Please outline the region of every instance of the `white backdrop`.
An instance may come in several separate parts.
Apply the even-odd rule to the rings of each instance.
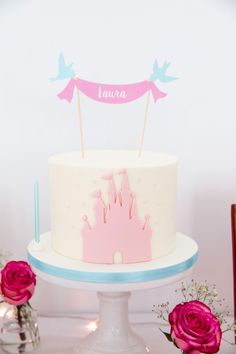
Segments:
[[[236,32],[236,5],[234,0],[178,0],[83,1],[35,0],[0,0],[0,164],[1,168],[0,197],[0,248],[12,252],[13,257],[18,259],[26,256],[26,244],[33,238],[33,183],[38,178],[40,183],[41,231],[49,230],[48,182],[47,159],[51,154],[79,149],[79,134],[75,102],[71,104],[58,100],[56,96],[66,82],[49,83],[48,78],[56,74],[58,54],[62,50],[67,61],[73,61],[77,75],[92,81],[116,83],[135,82],[149,77],[154,59],[171,61],[170,74],[178,76],[179,80],[161,87],[167,92],[169,97],[151,106],[144,148],[178,155],[179,163],[178,190],[178,229],[196,239],[200,247],[200,258],[193,275],[197,279],[206,279],[217,284],[219,290],[232,308],[232,275],[230,221],[230,204],[236,201],[236,112],[235,104],[236,60],[235,38]],[[81,102],[84,119],[85,141],[86,148],[136,148],[139,142],[145,103],[144,98],[131,104],[116,106],[99,104],[83,97]],[[33,301],[40,311],[93,311],[96,307],[95,294],[65,289],[39,281],[36,294]],[[157,303],[173,294],[174,285],[167,288],[134,293],[130,309],[140,311],[150,311],[153,303]]]

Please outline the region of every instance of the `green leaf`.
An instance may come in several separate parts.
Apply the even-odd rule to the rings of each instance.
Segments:
[[[172,337],[171,339],[171,334],[163,331],[160,329],[160,331],[164,334],[168,341],[173,342]]]

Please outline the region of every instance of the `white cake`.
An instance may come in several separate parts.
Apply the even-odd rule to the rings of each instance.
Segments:
[[[51,240],[54,251],[67,257],[87,262],[102,263],[134,263],[147,261],[161,257],[174,250],[176,239],[176,186],[177,162],[175,157],[154,152],[143,152],[141,158],[136,151],[99,151],[87,151],[83,160],[79,152],[74,152],[52,156],[49,160],[51,233]]]

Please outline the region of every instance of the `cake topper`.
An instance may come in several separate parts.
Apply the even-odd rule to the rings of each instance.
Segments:
[[[72,67],[73,63],[66,65],[62,52],[59,57],[58,75],[50,79],[52,81],[70,79],[63,91],[58,94],[59,98],[71,102],[75,89],[77,93],[77,101],[80,130],[81,157],[84,158],[83,128],[82,123],[82,119],[80,103],[80,92],[92,99],[98,102],[113,104],[121,104],[133,101],[141,97],[147,93],[146,107],[145,109],[144,120],[139,151],[139,157],[141,155],[143,148],[144,137],[146,126],[151,94],[155,103],[160,99],[165,97],[167,94],[163,92],[153,83],[158,80],[163,83],[169,82],[178,79],[175,77],[166,75],[166,73],[171,63],[164,62],[163,66],[159,66],[156,59],[153,66],[153,71],[149,79],[137,83],[129,84],[107,84],[90,82],[77,77]]]
[[[58,72],[57,76],[50,79],[51,81],[62,80],[70,78],[73,78],[75,75],[75,73],[73,69],[72,68],[73,63],[66,65],[63,54],[61,52],[59,56],[58,68]]]
[[[161,68],[160,66],[159,68],[158,63],[156,59],[153,65],[153,72],[150,78],[151,81],[154,81],[159,80],[159,81],[164,83],[178,79],[176,78],[178,77],[174,77],[166,75],[166,72],[168,68],[170,65],[170,63],[168,63],[165,61]]]

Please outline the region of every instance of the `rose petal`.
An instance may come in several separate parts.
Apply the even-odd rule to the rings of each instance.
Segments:
[[[180,349],[185,352],[188,352],[191,348],[189,344],[183,340],[178,338],[175,338],[174,343],[175,341],[176,346]]]
[[[189,351],[188,354],[201,354],[201,352],[200,351],[196,349],[193,349]],[[212,354],[213,354],[213,353],[212,352]]]
[[[28,301],[28,297],[25,295],[26,296],[12,298],[4,297],[4,300],[10,304],[15,305],[21,305],[27,302]]]
[[[169,315],[169,320],[170,324],[174,323],[173,324],[177,321],[178,317],[178,314],[181,308],[182,304],[178,304]]]
[[[205,312],[211,313],[211,309],[207,305],[200,301],[196,300],[192,300],[187,303],[187,307],[199,310],[200,309]]]

